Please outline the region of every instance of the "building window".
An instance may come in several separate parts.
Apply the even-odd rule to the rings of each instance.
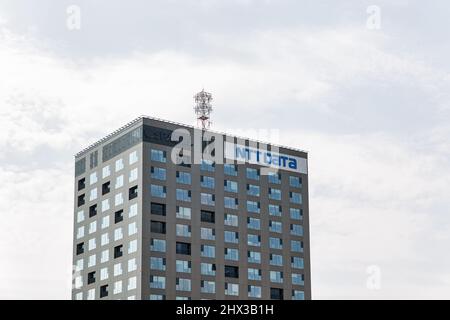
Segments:
[[[201,292],[203,293],[207,293],[214,294],[215,292],[215,283],[216,282],[212,281],[201,280]]]
[[[133,218],[131,217],[137,216],[137,208],[138,208],[136,203],[132,205],[129,208],[128,218]]]
[[[180,201],[191,202],[191,192],[190,190],[180,189],[176,189],[176,200]]]
[[[95,300],[95,288],[88,290],[87,300]]]
[[[215,204],[215,195],[207,193],[201,193],[201,204],[204,205],[214,206]]]
[[[201,210],[201,221],[204,222],[211,223],[215,223],[215,213],[211,211]]]
[[[225,283],[225,295],[234,296],[238,296],[239,294],[239,285],[234,283]]]
[[[92,251],[92,250],[96,249],[96,240],[97,239],[93,238],[89,240],[88,243],[88,251]]]
[[[239,260],[239,256],[238,249],[226,248],[224,250],[225,256],[225,260],[237,261]]]
[[[201,245],[201,257],[211,258],[215,258],[215,246],[209,245]]]
[[[304,294],[304,292],[300,290],[292,290],[292,300],[303,300],[305,299]]]
[[[80,191],[84,189],[85,187],[85,183],[86,179],[85,178],[81,178],[83,179],[78,180],[78,191]]]
[[[201,176],[201,187],[205,188],[214,189],[215,187],[215,181],[214,177],[205,176]]]
[[[272,232],[278,233],[282,233],[282,223],[278,221],[271,221],[273,220],[269,221],[269,231]]]
[[[166,170],[165,168],[155,167],[152,166],[151,169],[151,178],[156,180],[165,181],[166,179]]]
[[[177,183],[191,185],[191,174],[188,172],[177,171],[176,174],[176,181]]]
[[[290,227],[290,231],[291,235],[298,236],[303,236],[303,226],[295,224],[291,224]]]
[[[215,230],[211,228],[207,228],[201,227],[201,239],[204,240],[215,240]]]
[[[176,290],[179,291],[191,291],[191,280],[189,279],[180,278],[176,278]]]
[[[102,219],[101,229],[103,229],[108,228],[110,224],[109,215],[105,216]]]
[[[88,274],[87,283],[88,285],[94,283],[95,283],[95,273],[96,273],[94,270],[93,272],[89,272]]]
[[[111,185],[110,181],[103,183],[102,186],[102,195],[105,195],[109,193],[111,189],[110,188],[110,183]]]
[[[176,206],[176,218],[188,220],[192,219],[191,218],[191,208],[187,207]]]
[[[259,235],[252,234],[248,234],[248,245],[251,246],[258,246],[258,248],[261,244],[261,236]]]
[[[157,294],[152,294],[149,296],[149,300],[165,300],[165,295]]]
[[[248,297],[253,298],[261,298],[261,293],[262,291],[260,286],[256,286],[250,285],[248,287]]]
[[[303,210],[301,209],[294,208],[290,208],[290,215],[291,219],[296,220],[302,220],[303,218]]]
[[[189,243],[180,242],[176,242],[176,253],[179,254],[187,255],[191,255],[191,244]]]
[[[224,174],[227,175],[233,176],[237,176],[237,166],[234,164],[224,164]]]
[[[248,271],[248,280],[260,281],[262,277],[262,273],[261,269],[249,268]]]
[[[122,291],[122,281],[118,281],[114,282],[113,294],[120,294]]]
[[[111,174],[110,166],[108,165],[104,167],[103,166],[102,173],[102,178],[104,179],[110,176]]]
[[[280,189],[270,188],[269,189],[269,199],[276,200],[281,200],[281,191]]]
[[[238,227],[238,217],[237,215],[229,214],[225,214],[224,217],[224,224],[228,226]]]
[[[275,266],[283,266],[283,257],[282,255],[274,254],[270,254],[270,265]]]
[[[188,225],[180,224],[176,224],[176,235],[179,237],[191,237],[191,227]]]
[[[88,259],[88,268],[93,267],[96,265],[96,254],[92,254],[94,255],[90,255]]]
[[[294,252],[303,252],[303,242],[301,241],[291,240],[291,251]]]
[[[114,220],[115,224],[120,222],[123,221],[123,210],[118,210],[120,211],[115,212],[114,216],[115,218]]]
[[[105,245],[109,244],[109,235],[108,233],[104,233],[103,235],[102,233],[101,240],[101,246],[105,246]]]
[[[92,189],[90,190],[90,194],[89,201],[92,201],[97,199],[97,188]]]
[[[128,279],[128,284],[127,289],[128,291],[136,289],[137,285],[137,277],[132,277]]]
[[[215,165],[213,161],[203,159],[201,160],[200,169],[203,171],[214,172],[215,170]]]
[[[83,222],[85,218],[84,211],[82,210],[80,211],[78,211],[77,214],[77,223]]]
[[[137,151],[134,151],[129,154],[129,165],[131,165],[137,162],[138,162],[138,156]]]
[[[128,236],[131,236],[137,233],[137,223],[135,222],[128,224]]]
[[[304,267],[304,262],[303,258],[297,257],[291,257],[291,266],[292,268],[303,269]]]
[[[282,249],[282,240],[283,239],[279,238],[270,237],[269,240],[269,247],[272,249]]]
[[[119,193],[115,195],[115,206],[117,206],[122,205],[124,201],[123,196],[123,194],[121,193]]]
[[[279,205],[269,204],[269,214],[273,216],[281,216],[282,211],[282,207]]]
[[[137,270],[136,258],[135,258],[128,260],[128,272],[132,272]]]
[[[292,284],[295,285],[299,285],[303,286],[304,284],[304,275],[302,274],[293,273],[292,276]]]
[[[225,277],[230,278],[239,278],[239,268],[235,266],[229,266],[225,265],[225,273],[224,271]]]
[[[270,172],[269,172],[267,176],[268,178],[268,182],[274,184],[281,184],[281,175],[280,173]]]
[[[97,215],[97,205],[95,204],[89,207],[89,218],[91,218]]]
[[[166,260],[165,258],[157,257],[150,257],[150,269],[152,270],[165,271],[166,269]]]
[[[261,219],[249,217],[247,219],[247,225],[248,229],[259,230],[260,230],[261,225],[260,220]]]
[[[115,247],[114,248],[114,259],[118,258],[123,256],[123,245],[119,245]]]
[[[155,185],[152,184],[151,187],[151,194],[153,197],[166,198],[166,188],[165,186]]]
[[[230,192],[237,193],[238,191],[238,183],[235,181],[228,180],[224,180],[224,189],[226,192]]]
[[[290,192],[290,202],[296,204],[301,204],[302,202],[302,195],[300,193],[294,192]]]
[[[260,195],[260,187],[256,185],[248,184],[247,185],[247,195],[251,196],[255,196],[259,197]]]
[[[129,200],[131,200],[135,199],[138,195],[138,186],[134,186],[130,188],[129,189]]]
[[[129,181],[130,183],[136,181],[138,178],[138,170],[139,169],[136,168],[132,169],[129,173]]]
[[[270,281],[274,283],[283,283],[283,272],[279,271],[270,271],[269,275],[270,277]]]
[[[289,183],[291,187],[297,188],[301,188],[302,186],[302,181],[301,177],[291,176],[289,178]]]
[[[272,301],[273,300],[283,300],[283,289],[279,288],[270,288],[270,293]]]
[[[154,289],[165,289],[166,278],[163,276],[155,276],[151,275],[150,278],[150,287]]]
[[[108,249],[101,252],[101,256],[100,263],[104,263],[109,261],[109,250]]]
[[[77,231],[77,239],[79,239],[83,237],[84,237],[85,233],[85,231],[84,233],[85,228],[86,227],[82,226],[78,228]]]
[[[232,209],[238,209],[238,200],[237,198],[229,197],[224,197],[224,204],[225,208]]]
[[[251,168],[246,168],[246,175],[247,179],[256,180],[258,181],[260,177],[260,174],[259,169]]]
[[[239,237],[237,232],[231,231],[224,231],[224,241],[227,243],[238,243],[239,241]]]
[[[251,201],[247,200],[247,211],[249,212],[256,213],[260,213],[260,202],[256,201]]]
[[[102,201],[102,212],[104,212],[110,209],[110,204],[109,199],[106,199]]]
[[[161,150],[153,149],[151,149],[151,160],[154,161],[164,163],[166,162],[166,152]]]
[[[176,272],[181,273],[191,273],[191,263],[190,261],[182,260],[176,260]]]
[[[165,222],[155,221],[151,221],[151,232],[154,233],[165,234],[166,232],[166,224]]]
[[[78,196],[77,201],[77,206],[79,207],[85,204],[85,194],[81,194],[83,195]]]
[[[150,244],[150,250],[154,252],[166,252],[166,240],[160,239],[151,239]]]
[[[115,185],[115,189],[119,189],[119,188],[123,187],[124,183],[124,179],[123,175],[119,175],[121,176],[117,176],[116,179]]]
[[[84,242],[77,244],[76,249],[76,254],[79,255],[84,253]]]
[[[255,263],[260,264],[261,262],[261,252],[252,251],[248,251],[247,255],[249,264],[250,263]]]
[[[96,183],[97,183],[98,179],[97,174],[98,173],[94,172],[90,174],[90,185],[92,185]]]
[[[116,263],[118,264],[115,264],[113,268],[113,272],[115,277],[118,276],[122,275],[123,274],[122,265],[121,263]]]
[[[104,269],[103,267],[100,271],[100,280],[102,281],[108,279],[109,276],[108,272],[108,268],[106,266]]]
[[[114,241],[122,240],[123,236],[122,228],[116,228],[114,231]]]
[[[201,263],[201,275],[211,276],[215,276],[216,272],[216,266],[215,264],[207,263]]]
[[[166,206],[167,205],[158,203],[152,202],[151,203],[151,214],[163,216],[167,215],[166,214]]]
[[[118,159],[115,163],[115,172],[117,172],[123,169],[124,168],[124,164],[123,159]]]
[[[129,254],[133,253],[137,251],[137,240],[133,240],[129,242],[128,247],[128,254]]]

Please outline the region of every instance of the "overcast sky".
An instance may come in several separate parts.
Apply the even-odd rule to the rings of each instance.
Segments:
[[[249,129],[279,130],[279,142],[309,151],[312,281],[313,299],[378,298],[450,298],[450,24],[450,3],[444,0],[427,2],[402,0],[376,1],[222,0],[95,0],[39,0],[0,0],[0,243],[0,298],[70,299],[71,282],[73,191],[73,154],[142,114],[189,124],[194,124],[192,95],[204,88],[214,94],[213,129],[255,137]],[[81,8],[81,29],[69,29],[72,15],[66,11],[70,4]]]

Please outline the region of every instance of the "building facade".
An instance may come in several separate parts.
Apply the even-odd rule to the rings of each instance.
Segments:
[[[308,192],[307,152],[271,144],[262,148],[263,143],[218,133],[201,131],[192,127],[148,117],[141,117],[77,154],[75,158],[74,246],[73,251],[74,276],[72,299],[300,299],[311,299]],[[179,150],[180,140],[193,149]],[[173,134],[180,131],[191,136],[193,140]],[[215,140],[216,148],[211,152],[211,142]],[[216,158],[212,159],[203,155],[208,152]],[[214,139],[206,139],[206,133],[213,135]]]

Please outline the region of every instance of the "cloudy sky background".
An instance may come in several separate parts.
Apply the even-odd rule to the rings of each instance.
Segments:
[[[279,143],[309,150],[312,281],[314,299],[381,298],[450,298],[450,78],[450,4],[445,0],[431,2],[400,0],[368,1],[228,0],[136,0],[124,2],[108,0],[36,1],[0,0],[0,205],[0,298],[70,299],[73,198],[73,154],[131,120],[143,114],[190,124],[194,123],[192,95],[204,87],[214,94],[213,129],[257,137],[249,129],[280,129]],[[81,8],[81,30],[67,29],[67,7],[73,3]],[[367,29],[368,5],[377,5],[381,10],[381,29]],[[380,289],[372,290],[367,285],[371,265],[381,272]]]

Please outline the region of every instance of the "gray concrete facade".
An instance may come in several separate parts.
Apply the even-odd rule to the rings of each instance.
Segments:
[[[262,164],[236,163],[237,176],[225,174],[224,164],[216,164],[213,171],[202,170],[201,164],[181,165],[172,162],[171,153],[176,142],[170,141],[170,133],[182,127],[192,133],[196,130],[192,127],[148,117],[141,117],[77,154],[75,158],[74,245],[73,252],[74,276],[73,299],[273,299],[311,299],[308,181],[308,174],[279,168],[280,183],[271,183],[267,175],[260,174],[259,180],[248,179],[247,168],[263,169]],[[279,146],[277,153],[307,159],[307,152]],[[201,204],[201,193],[214,195],[214,205]],[[202,246],[215,247],[215,257],[202,257]],[[201,185],[202,176],[214,178],[214,188],[206,188]],[[261,254],[261,263],[251,262],[248,257],[249,251]],[[225,197],[237,199],[237,208],[226,208]],[[225,180],[237,183],[237,192],[225,190]],[[281,206],[281,215],[269,214],[269,204]],[[189,208],[183,212],[190,212],[190,219],[177,217],[178,208]],[[259,223],[260,230],[249,228],[248,218],[258,219]],[[259,204],[259,213],[249,212],[247,201]],[[260,246],[250,245],[248,234],[259,236]],[[259,195],[253,196],[248,193],[248,185],[259,186]],[[166,162],[152,160],[152,151],[165,156]],[[225,222],[225,215],[238,218],[237,226]],[[181,171],[187,173],[187,184],[176,180]],[[281,239],[282,248],[271,246],[270,238]],[[201,211],[208,211],[205,215],[210,220],[214,212],[214,222],[202,221]],[[269,198],[269,189],[282,196],[280,200]],[[292,186],[290,177],[300,178],[301,186]],[[214,265],[215,274],[206,274],[207,264]],[[225,257],[225,249],[237,249],[230,254],[231,260]],[[301,203],[293,203],[290,195],[294,198],[300,193]],[[155,214],[162,204],[165,208],[165,215]],[[152,177],[152,170],[158,171],[163,180]],[[226,241],[234,238],[228,232],[235,232],[238,238],[233,242]],[[156,196],[161,189],[165,191],[165,197]],[[185,195],[190,195],[190,202],[180,199]],[[254,141],[245,140],[244,144],[257,145]],[[191,252],[186,252],[184,244],[189,244]],[[159,242],[152,246],[156,238],[166,242]],[[190,236],[180,235],[185,231],[190,232]],[[97,207],[96,213],[90,208]],[[282,273],[282,283],[278,278]]]

